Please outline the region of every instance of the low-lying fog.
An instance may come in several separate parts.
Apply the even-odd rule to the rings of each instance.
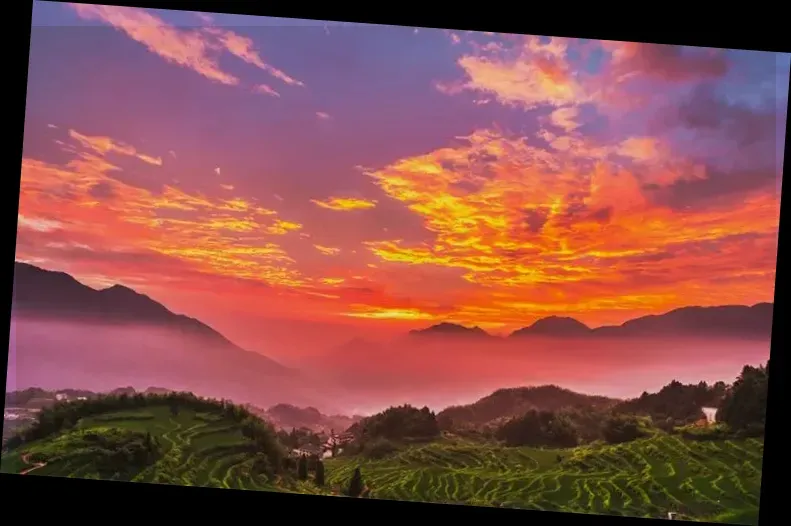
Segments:
[[[324,412],[369,413],[390,405],[408,403],[440,409],[451,404],[469,403],[499,388],[552,383],[581,392],[617,397],[636,397],[643,391],[655,391],[674,379],[686,383],[732,381],[745,364],[760,364],[769,358],[769,342],[699,339],[653,341],[645,340],[527,339],[516,341],[471,341],[450,337],[438,338],[400,337],[388,343],[359,342],[327,349],[318,333],[312,346],[303,339],[289,350],[299,370],[296,374],[254,354],[232,348],[221,349],[194,338],[156,328],[16,319],[12,321],[7,390],[37,386],[48,389],[79,388],[101,391],[129,385],[142,389],[152,385],[193,391],[204,396],[222,397],[264,406],[282,402],[316,407]],[[282,339],[272,353],[283,357]]]

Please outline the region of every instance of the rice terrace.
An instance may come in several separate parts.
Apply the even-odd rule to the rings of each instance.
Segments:
[[[663,510],[680,510],[680,514],[725,522],[731,519],[739,524],[757,522],[758,501],[763,443],[759,439],[731,440],[708,442],[687,440],[672,436],[658,436],[616,446],[580,447],[561,451],[484,445],[463,441],[432,444],[408,449],[386,460],[363,463],[360,468],[376,498],[501,506],[532,509],[655,517],[663,516]],[[329,480],[341,482],[348,479],[356,463],[332,460],[328,464]],[[732,517],[720,514],[722,509],[739,509],[744,511]]]
[[[102,395],[93,399],[58,404],[42,411],[36,424],[19,432],[6,443],[2,457],[2,471],[8,473],[119,480],[238,489],[352,496],[350,483],[357,475],[365,497],[650,517],[662,517],[673,511],[678,518],[740,524],[757,524],[763,439],[733,434],[721,439],[715,430],[698,438],[688,433],[668,433],[655,429],[640,438],[622,443],[591,442],[574,447],[506,446],[500,441],[442,430],[432,441],[407,437],[382,448],[382,440],[351,445],[331,458],[292,458],[284,442],[288,437],[244,408],[225,401],[205,400],[187,392],[164,395]],[[355,432],[373,434],[398,418],[420,418],[437,424],[433,413],[404,405],[364,419]],[[418,437],[417,427],[401,422],[398,427]]]

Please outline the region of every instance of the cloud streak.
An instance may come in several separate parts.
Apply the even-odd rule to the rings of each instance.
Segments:
[[[364,210],[374,208],[377,203],[375,200],[368,200],[359,198],[343,197],[331,197],[325,200],[311,200],[315,205],[325,209],[336,211],[347,211]]]
[[[210,26],[194,29],[181,29],[169,24],[162,19],[140,8],[95,5],[72,3],[71,8],[83,19],[100,21],[113,27],[168,62],[189,69],[211,81],[230,86],[239,86],[243,84],[238,76],[223,69],[219,59],[222,52],[227,53],[263,71],[279,81],[291,86],[304,86],[303,82],[298,80],[263,60],[251,39],[231,31]],[[258,84],[253,87],[254,91],[278,97],[277,91],[265,84]],[[210,19],[203,19],[204,23],[211,23]]]

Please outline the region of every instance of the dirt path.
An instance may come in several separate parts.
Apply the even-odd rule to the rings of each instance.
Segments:
[[[41,463],[36,463],[32,465],[32,467],[26,469],[20,472],[20,475],[25,475],[35,470],[43,467],[48,464],[45,462],[39,462]],[[21,456],[21,460],[26,464],[30,464],[29,459],[30,455],[29,453]]]

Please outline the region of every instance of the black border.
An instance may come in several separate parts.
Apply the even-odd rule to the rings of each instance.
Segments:
[[[586,12],[586,6],[552,11],[526,3],[491,9],[488,13],[472,5],[440,4],[430,10],[424,2],[421,9],[394,10],[392,4],[357,6],[344,12],[339,5],[315,4],[305,11],[294,4],[236,0],[90,1],[81,3],[123,5],[152,8],[259,15],[423,27],[449,28],[674,44],[787,52],[779,19],[763,9],[750,11],[748,6],[716,12],[701,9],[696,15],[690,9],[676,10],[670,4],[624,5],[612,11],[599,3]],[[543,524],[556,520],[583,525],[644,525],[661,522],[657,520],[581,514],[571,514],[336,497],[327,497],[144,484],[121,483],[34,476],[22,477],[2,474],[3,492],[10,496],[3,499],[8,511],[15,505],[26,519],[47,517],[84,519],[101,518],[100,508],[112,518],[166,519],[171,515],[183,520],[216,512],[226,519],[252,514],[254,523],[308,518],[311,507],[326,521],[356,521],[355,513],[366,522],[386,516],[397,520],[401,517],[479,520],[513,519],[530,524]],[[779,476],[771,483],[769,475],[783,471],[781,465],[787,458],[781,447],[780,414],[784,405],[785,355],[777,350],[789,349],[777,313],[785,311],[782,284],[785,277],[781,247],[789,247],[789,213],[782,190],[771,358],[773,375],[769,385],[768,422],[765,445],[759,523],[764,526],[781,522],[782,518]],[[32,7],[34,0],[12,2],[9,27],[20,26],[19,45],[8,54],[16,54],[15,69],[9,77],[17,82],[17,103],[6,103],[21,131],[24,127]],[[5,311],[10,335],[10,312],[19,197],[4,207],[8,249]],[[10,184],[7,193],[19,195],[23,133],[18,134],[11,144]],[[789,153],[788,124],[785,143],[785,159]],[[457,17],[450,16],[448,6],[455,8]],[[653,27],[637,23],[651,20]],[[282,509],[286,515],[272,513]],[[3,361],[7,369],[7,352]],[[468,21],[461,16],[470,13]]]

